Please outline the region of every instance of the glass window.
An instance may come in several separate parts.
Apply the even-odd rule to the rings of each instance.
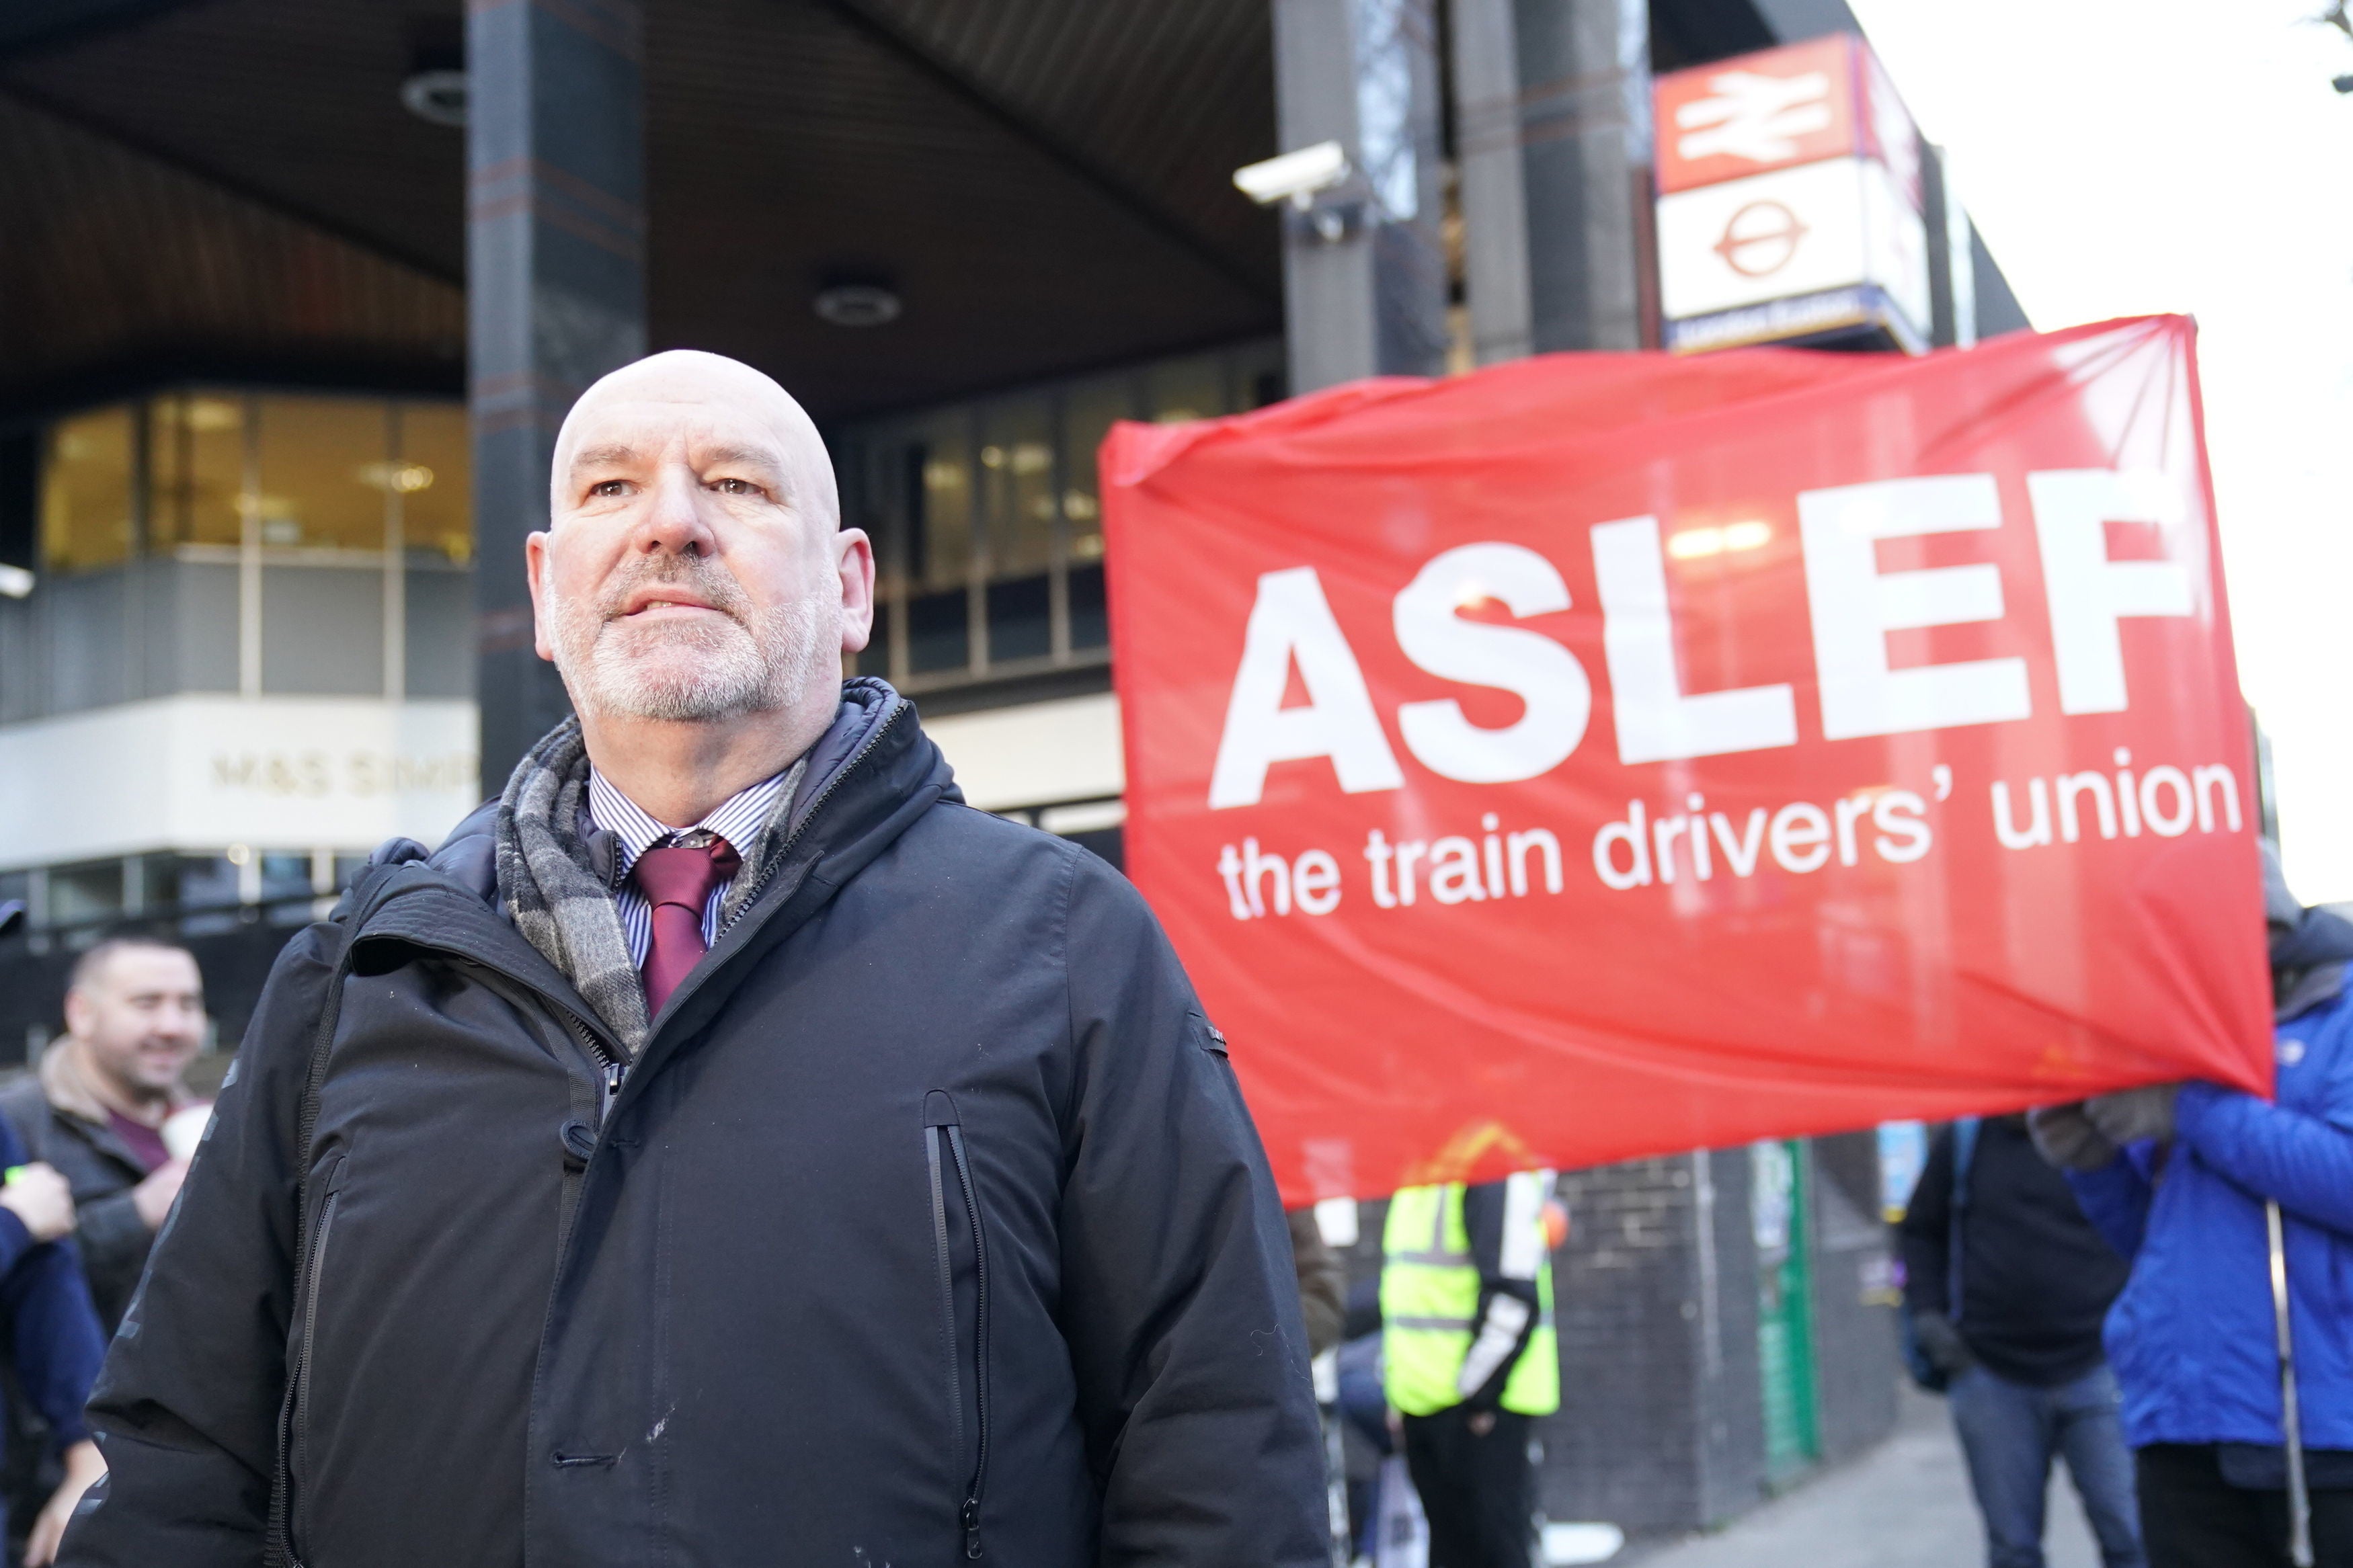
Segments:
[[[48,433],[42,473],[41,515],[42,557],[48,570],[69,573],[127,561],[133,550],[132,416],[130,408],[119,406],[84,415],[54,426]]]
[[[1064,383],[1044,391],[977,402],[836,432],[845,474],[844,501],[876,541],[881,601],[881,642],[901,674],[935,684],[1040,661],[1099,662],[1108,641],[1097,450],[1118,419],[1191,420],[1262,405],[1282,395],[1282,343],[1268,340]]]
[[[866,650],[858,656],[859,667],[856,670],[845,669],[845,675],[871,674],[895,679],[902,674],[895,661],[899,655],[901,630],[905,613],[903,604],[892,588],[879,578],[871,640]]]
[[[1208,354],[1153,365],[1147,374],[1152,419],[1162,424],[1219,416],[1227,412],[1225,355]]]
[[[965,588],[958,588],[915,595],[907,600],[909,668],[917,673],[963,669],[969,664],[968,594]]]
[[[1065,400],[1064,437],[1065,510],[1070,531],[1069,556],[1074,564],[1101,558],[1103,552],[1096,453],[1115,420],[1135,417],[1130,377],[1124,375],[1079,384]]]
[[[261,896],[266,900],[307,897],[312,894],[312,858],[307,853],[271,852],[261,855]]]
[[[234,908],[239,901],[239,870],[227,856],[177,856],[170,873],[169,892],[162,895],[185,910]],[[156,900],[156,871],[150,869],[150,901]]]
[[[51,868],[48,877],[47,922],[52,925],[69,925],[119,916],[122,911],[123,864],[118,859]]]
[[[1047,657],[1051,653],[1050,577],[1042,572],[1018,578],[991,582],[986,594],[989,632],[988,655],[992,664]]]
[[[1082,566],[1074,564],[1069,574],[1068,595],[1071,647],[1076,650],[1102,647],[1108,645],[1108,624],[1104,569],[1100,563]]]
[[[971,560],[974,500],[965,418],[960,411],[924,422],[904,450],[902,468],[911,535],[910,579],[918,585],[939,587],[965,583]]]
[[[1287,377],[1284,345],[1280,339],[1246,347],[1235,353],[1236,386],[1243,410],[1261,408],[1283,400],[1287,395]]]
[[[402,530],[407,552],[459,564],[470,563],[473,552],[470,482],[470,430],[465,406],[452,404],[407,404],[400,408],[397,451],[386,478],[401,499]]]
[[[902,447],[888,435],[843,437],[835,447],[847,483],[841,495],[845,524],[861,527],[868,531],[876,560],[879,588],[886,594],[902,578],[906,543],[904,529],[905,486],[901,475],[905,455]]]
[[[311,900],[314,895],[311,879],[311,857],[306,854],[269,853],[260,856],[261,900],[271,907],[269,918],[272,925],[299,925],[308,923],[311,916]]]
[[[864,442],[861,458],[866,472],[860,497],[867,526],[872,533],[880,576],[886,584],[922,579],[923,542],[915,525],[923,502],[920,446],[902,430],[892,430]]]
[[[389,458],[386,406],[380,402],[345,399],[271,397],[256,400],[259,428],[259,493],[249,502],[258,511],[262,545],[274,548],[299,547],[379,551],[385,549],[387,490],[400,477]]]
[[[979,455],[988,513],[990,576],[1002,578],[1044,572],[1051,561],[1056,510],[1052,408],[1045,397],[1035,397],[995,405],[985,413]]]
[[[150,406],[153,529],[157,549],[185,544],[237,546],[241,538],[241,518],[237,503],[246,481],[246,400],[240,396],[209,393],[181,393],[155,400]]]

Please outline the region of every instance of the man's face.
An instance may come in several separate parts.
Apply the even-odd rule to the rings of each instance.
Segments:
[[[782,395],[740,366],[662,368],[657,360],[592,390],[568,421],[554,476],[551,531],[532,540],[529,557],[541,654],[555,661],[577,705],[607,715],[690,722],[717,721],[793,707],[821,688],[829,712],[841,649],[863,647],[871,620],[871,558],[862,533],[837,529],[822,446]]]
[[[93,1067],[130,1096],[152,1095],[171,1090],[202,1044],[205,1019],[199,972],[189,953],[174,949],[132,946],[112,953],[90,980],[71,990],[67,999],[67,1023]]]

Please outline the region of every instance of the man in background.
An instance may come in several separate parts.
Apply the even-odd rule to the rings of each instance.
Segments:
[[[201,980],[194,957],[177,946],[141,936],[100,942],[82,954],[72,970],[65,1003],[66,1035],[42,1054],[37,1073],[0,1095],[0,1110],[27,1159],[53,1170],[97,1320],[100,1345],[115,1330],[141,1278],[151,1245],[178,1192],[186,1162],[171,1159],[162,1143],[161,1123],[187,1101],[181,1076],[202,1043],[205,1023]],[[53,1431],[43,1405],[21,1376],[9,1383],[5,1497],[21,1540],[66,1477],[56,1438],[81,1442],[79,1409],[90,1384],[84,1374],[71,1401],[77,1415],[69,1430]]]
[[[64,1006],[68,1034],[42,1055],[37,1076],[0,1094],[0,1106],[33,1160],[51,1165],[69,1182],[78,1219],[74,1234],[100,1318],[110,1335],[120,1321],[186,1171],[186,1162],[171,1157],[161,1134],[164,1121],[190,1102],[182,1077],[203,1042],[205,1019],[201,976],[193,955],[176,945],[143,937],[121,937],[93,945],[74,966]]]
[[[1555,1173],[1539,1170],[1474,1186],[1454,1184],[1402,1189],[1391,1200],[1385,1228],[1381,1300],[1387,1395],[1401,1415],[1408,1468],[1429,1522],[1431,1568],[1521,1568],[1537,1558],[1536,1501],[1530,1423],[1559,1406],[1559,1359],[1553,1321],[1550,1205]]]
[[[2142,1568],[2130,1456],[2122,1438],[2116,1383],[2102,1353],[2101,1325],[2128,1268],[2088,1223],[2065,1179],[2037,1153],[2021,1114],[1958,1123],[1937,1133],[1902,1224],[1906,1301],[1921,1350],[1942,1375],[1987,1535],[1989,1568],[2042,1568],[2046,1495],[2053,1458],[2063,1457],[2109,1568]]]

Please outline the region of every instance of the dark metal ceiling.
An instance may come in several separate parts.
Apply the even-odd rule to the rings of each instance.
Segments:
[[[1230,190],[1229,170],[1274,151],[1268,0],[649,0],[647,62],[651,337],[736,353],[776,374],[831,415],[891,406],[1280,326],[1280,275],[1274,225]],[[0,396],[22,404],[105,360],[223,345],[371,365],[428,362],[445,353],[463,266],[462,133],[415,119],[397,101],[400,80],[459,26],[453,0],[38,0],[40,27],[0,31],[0,101],[13,100],[0,157],[0,197],[13,216],[0,316]],[[898,323],[861,332],[825,325],[808,308],[819,281],[846,270],[888,277],[907,301]],[[105,177],[58,176],[63,147]],[[24,246],[26,213],[61,243]],[[326,283],[319,257],[371,281]],[[32,310],[31,300],[71,300],[73,318]],[[308,290],[269,285],[298,274],[321,280]]]
[[[835,412],[886,406],[1160,350],[1279,329],[1281,289],[1275,225],[1231,190],[1203,199],[1203,168],[1223,182],[1235,165],[1273,151],[1271,74],[1263,0],[1002,0],[986,9],[1003,23],[1035,20],[1039,37],[981,53],[938,20],[969,8],[963,0],[861,0],[826,5],[760,0],[656,0],[649,22],[649,262],[654,340],[737,352]],[[906,314],[887,328],[851,332],[816,321],[808,301],[828,273],[879,273],[903,295]],[[1227,76],[1219,105],[1233,122],[1188,142],[1186,121],[1172,115],[1164,143],[1132,128],[1136,99],[1173,108],[1200,70]],[[1141,23],[1147,12],[1184,8],[1256,22],[1218,28],[1200,19],[1173,36]],[[1066,74],[1119,83],[1110,99],[1061,89]]]
[[[15,402],[70,402],[174,373],[257,374],[289,379],[343,379],[356,374],[390,385],[458,384],[462,370],[466,309],[460,286],[423,273],[44,112],[0,95],[0,207],[9,214],[6,240],[0,244],[0,397]]]

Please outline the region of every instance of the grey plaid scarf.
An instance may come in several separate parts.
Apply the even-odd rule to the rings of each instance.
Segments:
[[[516,767],[501,796],[496,828],[496,865],[499,897],[521,933],[568,979],[633,1057],[642,1047],[649,1026],[640,971],[631,960],[610,881],[599,870],[581,834],[590,768],[577,718],[567,718],[532,749]],[[723,921],[732,921],[741,911],[787,840],[792,807],[807,764],[806,756],[794,763],[770,818],[750,847],[737,847],[743,863],[722,901]]]

